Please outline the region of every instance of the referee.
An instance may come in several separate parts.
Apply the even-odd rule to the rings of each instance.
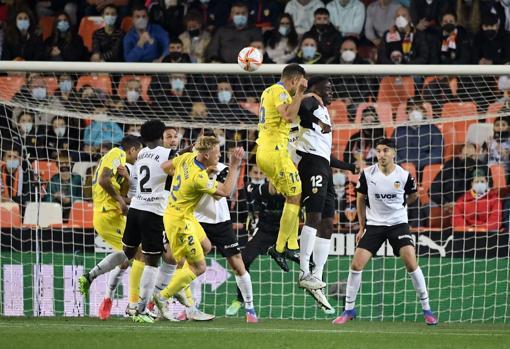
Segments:
[[[391,245],[395,255],[400,256],[405,265],[421,303],[425,322],[429,325],[437,325],[437,320],[430,308],[427,288],[423,274],[417,263],[413,238],[409,231],[407,205],[412,203],[418,198],[415,180],[408,172],[394,162],[396,153],[394,140],[389,139],[381,139],[376,144],[377,163],[363,170],[357,185],[357,211],[360,229],[356,236],[357,247],[352,262],[347,282],[345,311],[332,322],[336,324],[343,324],[356,317],[355,301],[361,282],[361,274],[364,267],[387,239]]]

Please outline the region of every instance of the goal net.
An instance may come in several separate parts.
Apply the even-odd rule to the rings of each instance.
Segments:
[[[191,144],[205,127],[213,129],[221,141],[224,162],[231,146],[243,146],[247,151],[236,193],[229,202],[234,227],[242,247],[252,238],[257,214],[247,200],[245,186],[257,177],[251,170],[255,162],[259,96],[264,88],[278,81],[283,65],[265,66],[255,73],[243,73],[237,65],[218,65],[1,62],[0,67],[0,130],[1,166],[0,314],[6,316],[96,316],[104,293],[106,276],[95,280],[87,299],[77,293],[77,278],[111,250],[94,232],[92,224],[91,184],[95,166],[101,155],[117,144],[125,134],[137,134],[142,121],[157,118],[175,128],[179,148]],[[441,321],[509,322],[510,318],[509,201],[507,197],[507,184],[510,165],[510,67],[380,66],[306,65],[307,75],[328,75],[333,85],[334,99],[329,108],[333,125],[333,154],[340,159],[363,168],[375,162],[374,142],[380,137],[394,137],[397,145],[397,162],[417,179],[420,200],[408,208],[412,235],[415,240],[418,260],[427,280],[431,304]],[[362,319],[421,321],[421,309],[410,279],[390,245],[385,244],[366,268],[357,305],[359,315]],[[297,287],[298,265],[285,274],[264,253],[250,265],[257,310],[261,318],[324,319],[328,318],[309,295]],[[342,311],[347,278],[358,226],[355,207],[355,188],[359,175],[334,169],[334,183],[337,196],[335,222],[329,259],[324,272],[328,298],[338,312]],[[214,251],[207,257],[208,271],[194,284],[194,296],[202,309],[222,317],[236,295],[235,279],[224,258]],[[122,315],[128,301],[128,273],[116,292],[112,313]]]

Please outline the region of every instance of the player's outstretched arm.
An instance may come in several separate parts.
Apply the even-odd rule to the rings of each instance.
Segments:
[[[276,108],[278,112],[284,120],[290,123],[294,122],[297,118],[301,103],[304,97],[304,92],[307,87],[307,81],[305,78],[301,78],[296,89],[296,93],[293,97],[291,104],[283,104]]]
[[[236,147],[230,155],[229,164],[229,172],[226,178],[224,183],[219,183],[216,191],[213,195],[217,196],[226,197],[230,197],[232,193],[235,188],[237,180],[239,173],[239,169],[245,154],[243,147]]]
[[[161,169],[167,174],[171,176],[173,176],[175,171],[175,168],[173,163],[173,159],[171,159],[166,161],[161,164]]]
[[[104,168],[99,177],[98,183],[109,195],[119,203],[123,214],[127,214],[128,207],[120,193],[116,191],[112,183],[113,171],[109,168]]]
[[[355,165],[347,163],[338,159],[333,155],[331,153],[330,159],[330,163],[331,167],[343,170],[348,170],[354,174],[356,171],[357,170]]]

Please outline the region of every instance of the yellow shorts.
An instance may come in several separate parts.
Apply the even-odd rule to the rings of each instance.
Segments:
[[[165,215],[164,220],[165,231],[169,242],[172,254],[177,262],[184,258],[188,263],[197,262],[205,259],[203,249],[200,243],[207,237],[203,229],[197,220],[193,217],[183,219]]]
[[[301,194],[301,183],[299,175],[295,165],[292,160],[288,152],[286,147],[282,147],[278,150],[265,147],[263,148],[258,147],[256,155],[256,161],[257,165],[266,176],[269,181],[279,193],[285,196],[292,196]]]
[[[111,246],[114,250],[121,251],[123,250],[122,238],[126,225],[126,216],[122,215],[118,210],[111,210],[103,212],[94,211],[93,218],[93,225],[95,230],[101,238]]]

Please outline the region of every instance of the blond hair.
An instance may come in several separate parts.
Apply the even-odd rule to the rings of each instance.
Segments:
[[[219,144],[219,140],[214,136],[200,136],[197,140],[197,141],[194,147],[197,152],[201,153],[205,153],[211,150],[217,145]]]

